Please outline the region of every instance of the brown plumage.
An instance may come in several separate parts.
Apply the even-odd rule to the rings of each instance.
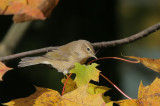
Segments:
[[[82,64],[84,64],[89,57],[95,57],[96,59],[95,55],[94,50],[90,42],[89,42],[85,40],[77,40],[79,41],[74,41],[67,44],[59,47],[57,50],[52,50],[54,51],[49,52],[42,56],[32,57],[26,57],[20,60],[18,67],[24,67],[32,65],[41,64],[49,64],[53,67],[57,69],[59,72],[63,72],[64,74],[68,73],[69,70],[74,67],[74,63],[78,62]]]

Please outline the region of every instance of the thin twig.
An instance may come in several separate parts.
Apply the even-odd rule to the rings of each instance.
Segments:
[[[160,29],[160,23],[157,24],[152,26],[140,32],[129,37],[118,40],[110,41],[102,42],[92,43],[93,46],[98,48],[102,47],[101,48],[103,47],[104,48],[112,47],[124,44],[130,43],[137,40],[147,36],[156,31]],[[0,58],[0,61],[4,61],[13,59],[22,57],[36,54],[40,53],[44,53],[55,49],[58,47],[47,47],[45,48],[34,50],[29,51],[20,53],[7,56],[3,57]]]
[[[130,43],[137,40],[147,36],[152,33],[160,29],[160,23],[157,24],[152,26],[140,32],[129,37],[118,40],[111,41],[103,42],[92,43],[93,46],[98,48],[102,47],[101,48],[107,47],[105,48],[109,47],[113,47],[118,45],[122,45],[125,44]]]
[[[25,52],[23,52],[11,55],[2,57],[0,57],[0,61],[4,61],[13,59],[22,57],[35,54],[47,52],[53,50],[57,49],[57,47],[45,47],[47,48],[38,49]]]

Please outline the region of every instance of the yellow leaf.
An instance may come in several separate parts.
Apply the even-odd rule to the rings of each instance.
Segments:
[[[160,79],[158,78],[156,78],[152,83],[151,85],[145,86],[141,83],[143,82],[141,82],[138,93],[138,98],[145,98],[147,96],[153,95],[159,93],[160,93]]]
[[[159,106],[160,102],[160,94],[155,94],[153,95],[147,96],[143,98],[139,99],[135,99],[129,100],[130,99],[125,100],[121,100],[119,101],[114,103],[120,104],[118,105],[123,106]]]
[[[86,85],[82,86],[78,88],[71,92],[64,94],[66,95],[60,96],[59,94],[55,93],[52,91],[51,91],[44,93],[39,97],[37,99],[34,106],[49,106],[47,105],[56,106],[81,106],[88,105],[92,106],[94,105],[96,106],[104,104],[105,106],[105,103],[102,97],[102,94],[89,94],[86,90],[88,86],[89,85]]]
[[[60,101],[61,97],[59,93],[60,92],[58,92],[54,90],[49,90],[51,91],[45,92],[41,95],[35,100],[35,104],[32,106],[60,106]]]
[[[126,57],[138,60],[145,66],[155,71],[160,73],[160,59],[144,58],[132,56],[124,56]]]
[[[88,85],[83,85],[85,86],[81,86],[77,88],[77,89],[62,96],[61,100],[62,99],[61,103],[62,102],[64,104],[66,105],[64,106],[86,106],[84,105],[89,106],[99,106],[104,105],[106,104],[103,99],[102,96],[102,94],[101,93],[95,94],[89,94],[87,91],[87,89]]]
[[[104,86],[100,86],[89,83],[89,85],[87,89],[87,91],[91,94],[105,93],[107,91],[111,89],[109,88]]]
[[[109,90],[111,89],[109,88],[104,86],[100,86],[89,83],[87,90],[87,92],[91,94],[95,94],[102,93],[103,94],[102,97],[104,99],[105,103],[107,103],[111,101],[109,96],[104,96],[104,93]]]
[[[128,99],[124,100],[116,101],[115,103],[119,104],[121,106],[138,106],[137,101],[137,99],[133,99],[131,100]]]
[[[77,87],[76,83],[72,80],[74,79],[69,78],[65,86],[65,90],[63,94],[65,94],[72,91],[76,89]],[[66,80],[65,78],[64,78],[60,81],[64,84]]]
[[[51,90],[51,89],[44,88],[36,87],[36,92],[29,96],[28,97],[16,99],[11,101],[7,103],[4,103],[4,105],[13,106],[31,106],[36,103],[37,104],[40,102],[37,102],[37,98],[39,101],[39,96],[40,96],[45,93],[47,94],[47,92],[51,92],[52,91],[52,95],[54,91],[54,96],[55,95],[59,95],[60,97],[60,94],[56,91]]]
[[[107,102],[105,106],[113,106],[113,102],[112,101],[108,103]]]
[[[89,106],[87,105],[94,106],[105,105],[107,106],[102,97],[102,93],[95,94],[91,94],[87,92],[87,89],[88,85],[83,85],[85,86],[80,86],[80,87],[70,92],[65,94],[66,95],[61,96],[57,91],[45,88],[36,87],[37,91],[33,94],[28,97],[24,98],[17,99],[13,100],[10,102],[4,104],[4,105],[15,106],[85,106],[83,105]]]
[[[151,85],[145,86],[142,84],[142,81],[139,88],[138,97],[138,99],[135,99],[129,100],[130,99],[117,101],[114,103],[116,103],[122,106],[158,106],[160,103],[160,79],[158,78],[156,78]]]

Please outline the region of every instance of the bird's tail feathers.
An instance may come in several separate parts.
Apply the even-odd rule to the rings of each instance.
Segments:
[[[28,57],[22,58],[20,62],[19,63],[18,67],[24,67],[33,65],[40,64],[42,60],[43,62],[44,58],[39,56],[40,57]]]

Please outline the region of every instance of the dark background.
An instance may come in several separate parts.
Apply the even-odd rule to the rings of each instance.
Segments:
[[[108,41],[118,39],[129,36],[138,32],[154,24],[158,23],[160,15],[156,13],[160,10],[158,3],[158,0],[152,1],[147,1],[141,0],[144,2],[129,0],[130,2],[123,0],[115,0],[111,1],[105,0],[60,0],[59,4],[54,10],[49,18],[44,21],[33,21],[31,25],[24,34],[23,38],[20,41],[13,53],[17,53],[30,50],[37,49],[50,46],[57,46],[65,44],[74,40],[83,39],[87,40],[91,42],[95,42]],[[58,90],[60,93],[63,85],[59,82],[63,78],[63,74],[56,71],[51,68],[44,65],[38,65],[29,67],[21,68],[17,68],[17,65],[20,59],[14,59],[6,62],[7,65],[14,68],[14,70],[9,71],[4,75],[3,79],[0,83],[0,103],[7,102],[12,99],[25,97],[31,94],[35,91],[34,85]],[[97,62],[99,64],[98,69],[113,82],[118,86],[131,97],[136,98],[139,84],[142,79],[147,82],[144,84],[150,84],[158,74],[147,69],[141,65],[136,65],[115,60],[101,60]],[[160,57],[158,54],[160,49],[158,49],[159,42],[158,40],[160,37],[157,37],[160,32],[156,32],[156,34],[152,36],[131,44],[109,48],[95,49],[98,50],[97,57],[101,57],[120,56],[122,52],[126,55],[144,56],[143,57],[147,56],[151,58],[156,58]],[[13,22],[12,20],[12,16],[0,16],[0,40],[2,40]],[[104,79],[100,78],[100,84],[111,88],[113,88],[105,94],[110,96],[111,100],[115,100],[124,99],[124,97]]]

